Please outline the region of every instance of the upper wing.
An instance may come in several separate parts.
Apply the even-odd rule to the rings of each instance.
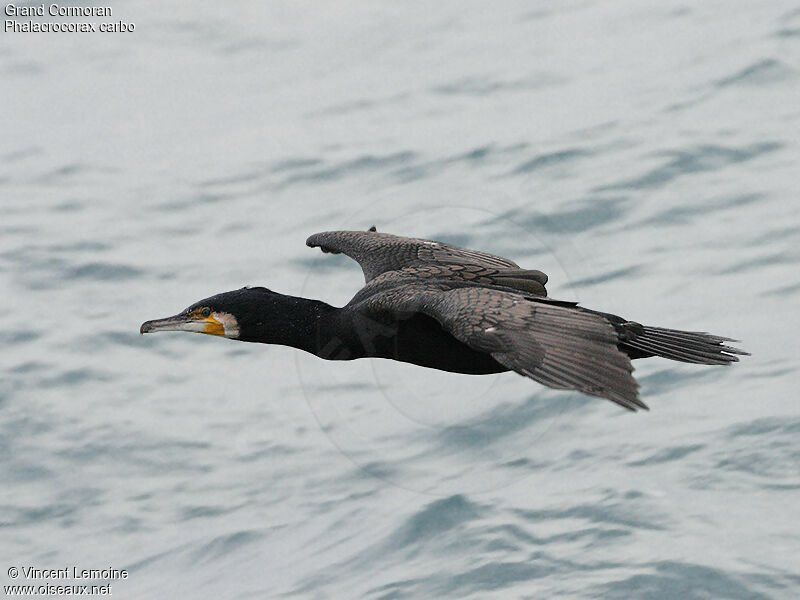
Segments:
[[[514,261],[490,254],[435,241],[397,236],[373,231],[334,231],[314,234],[307,239],[306,244],[311,247],[320,247],[324,252],[343,253],[357,261],[363,269],[366,283],[387,271],[402,271],[404,275],[427,278],[460,280],[509,287],[540,295],[546,295],[545,284],[548,278],[542,271],[521,269]]]
[[[539,301],[513,292],[471,285],[429,281],[424,284],[409,282],[382,289],[352,305],[357,310],[398,312],[403,313],[420,312],[437,320],[446,331],[475,350],[487,353],[504,366],[550,387],[573,390],[608,399],[631,410],[648,407],[638,398],[638,384],[632,376],[633,368],[629,358],[617,348],[618,336],[612,325],[599,314]]]

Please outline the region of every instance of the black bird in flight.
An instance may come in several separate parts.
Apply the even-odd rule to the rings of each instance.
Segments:
[[[366,357],[385,358],[456,373],[487,374],[512,370],[552,388],[578,391],[613,401],[629,410],[648,407],[639,399],[631,359],[658,356],[682,362],[722,366],[738,361],[737,355],[749,353],[725,344],[733,339],[710,334],[647,326],[610,314],[586,309],[573,302],[549,299],[545,287],[547,276],[540,271],[523,269],[509,259],[440,242],[378,233],[373,226],[369,231],[337,231],[314,234],[305,243],[329,253],[343,253],[360,263],[366,283],[344,307],[337,308],[320,301],[284,295],[262,287],[247,287],[203,299],[173,317],[144,322],[139,332],[187,331],[218,335],[237,340],[291,346],[330,360],[349,360]]]

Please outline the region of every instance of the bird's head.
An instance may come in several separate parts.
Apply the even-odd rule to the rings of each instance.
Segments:
[[[269,300],[275,293],[263,287],[246,287],[241,289],[218,294],[197,302],[174,316],[147,321],[140,326],[140,334],[164,331],[186,331],[220,336],[235,339],[246,339],[246,330],[253,325],[252,320],[268,311]]]

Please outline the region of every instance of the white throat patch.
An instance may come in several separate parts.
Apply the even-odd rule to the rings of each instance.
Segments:
[[[214,312],[213,316],[218,322],[222,324],[224,331],[224,337],[233,339],[237,339],[240,333],[239,329],[238,322],[232,314],[224,312]]]

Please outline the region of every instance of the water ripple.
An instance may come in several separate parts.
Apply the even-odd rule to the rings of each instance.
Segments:
[[[710,598],[724,598],[732,600],[769,600],[769,596],[757,592],[746,584],[742,576],[729,573],[723,570],[696,564],[670,561],[664,561],[648,565],[654,572],[646,574],[637,574],[602,585],[598,590],[603,598],[679,598],[689,600],[706,600]]]
[[[618,222],[625,213],[626,200],[618,197],[596,197],[579,203],[577,207],[569,206],[554,210],[545,215],[540,214],[517,211],[504,215],[503,219],[509,218],[533,231],[537,230],[561,233],[578,233],[596,228],[605,224]]]
[[[570,149],[540,154],[531,159],[527,160],[516,167],[511,172],[511,174],[521,174],[534,172],[540,169],[555,166],[561,166],[580,158],[591,156],[593,153],[584,149],[576,148],[570,148]]]
[[[387,543],[393,548],[401,548],[423,543],[427,540],[436,540],[447,533],[462,527],[471,521],[481,518],[485,513],[484,509],[461,495],[457,495],[432,502],[410,518],[398,531],[391,535]]]
[[[784,147],[783,143],[776,141],[756,143],[741,147],[728,147],[716,145],[703,145],[687,151],[673,151],[660,154],[666,159],[662,165],[651,170],[641,176],[597,188],[597,191],[620,190],[620,189],[637,190],[662,187],[680,177],[691,174],[716,171],[734,164],[742,163],[776,151]]]
[[[760,87],[769,84],[788,80],[796,78],[796,73],[790,68],[778,60],[772,59],[763,59],[755,63],[728,77],[723,78],[716,83],[717,88],[723,88],[736,85],[743,85]]]

